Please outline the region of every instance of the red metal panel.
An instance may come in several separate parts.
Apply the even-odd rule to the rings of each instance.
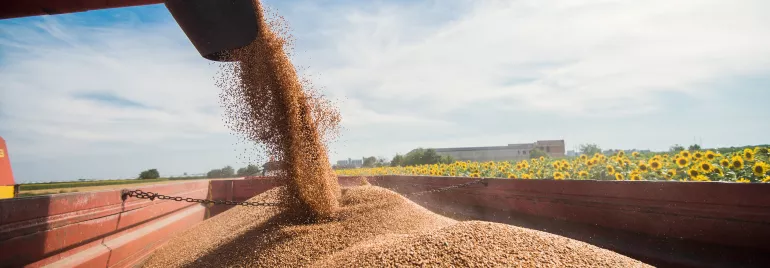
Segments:
[[[10,162],[10,156],[6,144],[5,140],[0,136],[0,186],[12,186],[15,184],[11,167]]]
[[[64,1],[58,0],[13,0],[6,1],[1,5],[0,12],[0,19],[44,15],[48,15],[68,13],[102,9],[124,7],[141,5],[158,4],[163,3],[163,0],[68,0]]]
[[[232,181],[232,185],[233,193],[231,200],[238,201],[244,201],[254,196],[273,188],[279,184],[276,179],[272,178],[263,178],[261,179],[239,180]]]
[[[128,198],[124,203],[118,190],[88,193],[78,193],[6,200],[0,200],[0,252],[0,263],[15,266],[27,264],[38,266],[67,259],[66,263],[95,264],[103,262],[107,265],[103,250],[98,248],[112,239],[125,234],[120,243],[114,242],[116,247],[108,250],[112,255],[127,256],[140,253],[146,246],[163,240],[174,232],[183,230],[189,226],[204,219],[205,210],[201,205],[194,203]],[[206,198],[209,189],[207,180],[150,186],[142,186],[138,189],[174,196],[197,198]],[[170,226],[158,231],[153,230],[161,227],[158,223],[170,217],[176,220],[162,226]],[[181,217],[186,208],[197,208],[196,213]],[[109,257],[111,263],[118,263],[121,257]],[[111,252],[119,248],[117,253]]]

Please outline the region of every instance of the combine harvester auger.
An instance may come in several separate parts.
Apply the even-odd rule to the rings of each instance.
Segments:
[[[110,0],[10,0],[0,5],[0,19],[46,15],[50,15],[143,5],[164,4],[188,38],[204,58],[214,61],[231,61],[227,56],[229,51],[243,47],[251,43],[256,37],[256,27],[257,23],[252,0]]]

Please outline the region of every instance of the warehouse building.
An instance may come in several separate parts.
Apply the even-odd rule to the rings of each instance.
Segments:
[[[505,146],[477,147],[449,148],[434,148],[439,155],[448,155],[459,161],[493,161],[516,160],[528,159],[531,151],[535,149],[539,149],[545,152],[552,157],[564,157],[566,152],[564,140],[541,140],[533,143],[513,144],[509,144]]]

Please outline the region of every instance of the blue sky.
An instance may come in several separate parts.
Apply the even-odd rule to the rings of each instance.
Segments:
[[[547,139],[565,139],[569,148],[588,142],[607,148],[664,150],[674,143],[691,144],[696,137],[707,147],[769,143],[770,55],[770,18],[761,12],[770,8],[770,1],[622,1],[604,0],[540,1],[305,1],[264,1],[289,21],[296,41],[294,60],[332,100],[337,100],[343,117],[342,137],[330,146],[331,160],[372,155],[388,157],[419,147],[493,146]],[[203,172],[226,165],[239,167],[256,160],[254,147],[240,142],[224,125],[214,80],[218,68],[200,57],[162,5],[146,6],[0,21],[0,133],[8,144],[17,182],[68,180],[83,178],[129,178],[148,168],[158,168],[164,176]]]

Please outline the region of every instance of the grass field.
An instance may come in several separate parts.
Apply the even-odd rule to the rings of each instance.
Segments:
[[[183,178],[170,178],[148,179],[143,180],[137,179],[115,180],[89,181],[61,182],[38,183],[26,184],[20,184],[19,197],[30,196],[55,194],[77,192],[81,192],[103,190],[122,188],[123,185],[139,185],[158,184],[176,182],[184,180],[188,180],[207,179],[204,177],[187,177]]]

